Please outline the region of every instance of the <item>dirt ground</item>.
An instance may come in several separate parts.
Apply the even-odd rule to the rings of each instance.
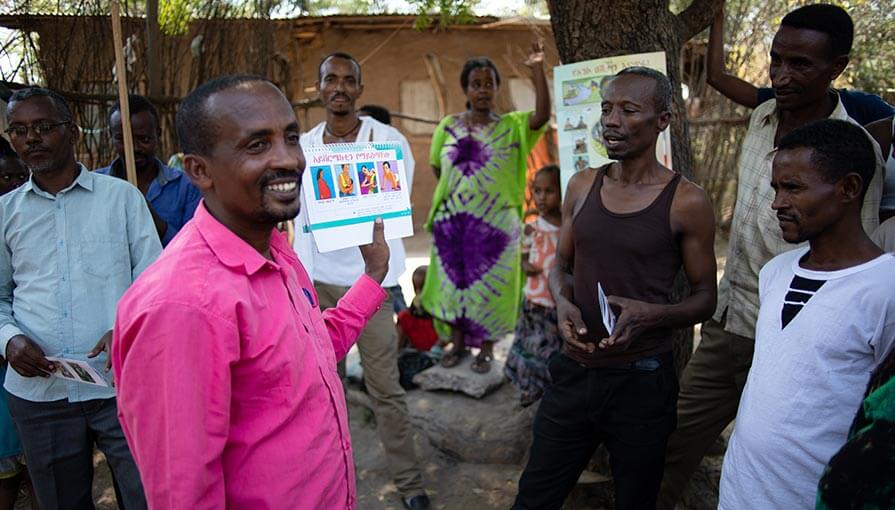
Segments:
[[[424,439],[417,435],[416,442],[422,465],[425,484],[435,509],[458,509],[477,510],[510,508],[521,468],[515,466],[493,465],[476,465],[457,462],[436,450]],[[349,405],[349,413],[353,447],[355,452],[359,510],[403,510],[397,491],[388,474],[383,451],[376,431],[372,411],[357,405]],[[94,498],[98,510],[115,510],[117,507],[109,469],[102,454],[97,451],[95,458]],[[23,493],[17,502],[16,510],[31,510],[28,500]]]

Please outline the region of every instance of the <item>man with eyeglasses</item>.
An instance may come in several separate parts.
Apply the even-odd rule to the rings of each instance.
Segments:
[[[130,94],[128,98],[138,187],[148,201],[150,211],[162,245],[166,246],[187,221],[191,219],[199,202],[201,195],[182,171],[165,165],[156,158],[159,142],[160,126],[158,110],[145,96]],[[96,170],[96,172],[121,178],[126,178],[124,166],[124,141],[120,103],[116,103],[110,111],[108,122],[114,148],[118,156],[111,165]]]
[[[11,144],[33,173],[29,181],[0,199],[0,347],[13,370],[7,370],[5,380],[9,408],[20,437],[40,508],[92,508],[93,444],[105,454],[120,489],[120,502],[127,510],[147,508],[140,477],[118,420],[115,390],[110,386],[91,385],[50,376],[58,368],[47,356],[86,361],[103,374],[110,365],[108,356],[117,301],[140,273],[161,254],[161,246],[143,195],[126,181],[92,173],[74,159],[79,130],[63,97],[47,89],[33,88],[17,91],[10,99],[7,114]]]

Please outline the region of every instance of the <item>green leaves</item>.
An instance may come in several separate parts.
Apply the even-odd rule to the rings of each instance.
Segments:
[[[416,30],[423,30],[435,26],[442,28],[452,24],[469,24],[474,18],[473,8],[478,4],[478,0],[409,0],[410,4],[415,8],[417,16],[414,26]]]

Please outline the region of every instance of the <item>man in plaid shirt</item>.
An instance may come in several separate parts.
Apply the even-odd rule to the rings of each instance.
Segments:
[[[758,275],[762,266],[773,257],[794,247],[784,241],[774,212],[771,208],[774,192],[770,186],[773,151],[781,138],[797,127],[828,118],[852,121],[830,85],[846,68],[854,34],[852,19],[842,8],[825,4],[813,4],[796,9],[784,17],[772,43],[769,73],[776,97],[761,104],[753,111],[739,160],[737,199],[732,225],[725,271],[718,288],[718,304],[713,318],[702,325],[700,345],[682,374],[678,404],[678,427],[669,440],[663,484],[659,499],[659,508],[673,509],[701,459],[726,426],[734,419],[752,359],[758,308]],[[882,190],[883,160],[875,141],[877,168],[865,197],[861,214],[863,225],[868,234],[876,228]]]

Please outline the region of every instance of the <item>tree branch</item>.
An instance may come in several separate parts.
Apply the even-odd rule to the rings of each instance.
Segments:
[[[709,26],[715,13],[723,5],[723,0],[694,0],[686,9],[676,16],[677,29],[682,44],[690,39]]]

